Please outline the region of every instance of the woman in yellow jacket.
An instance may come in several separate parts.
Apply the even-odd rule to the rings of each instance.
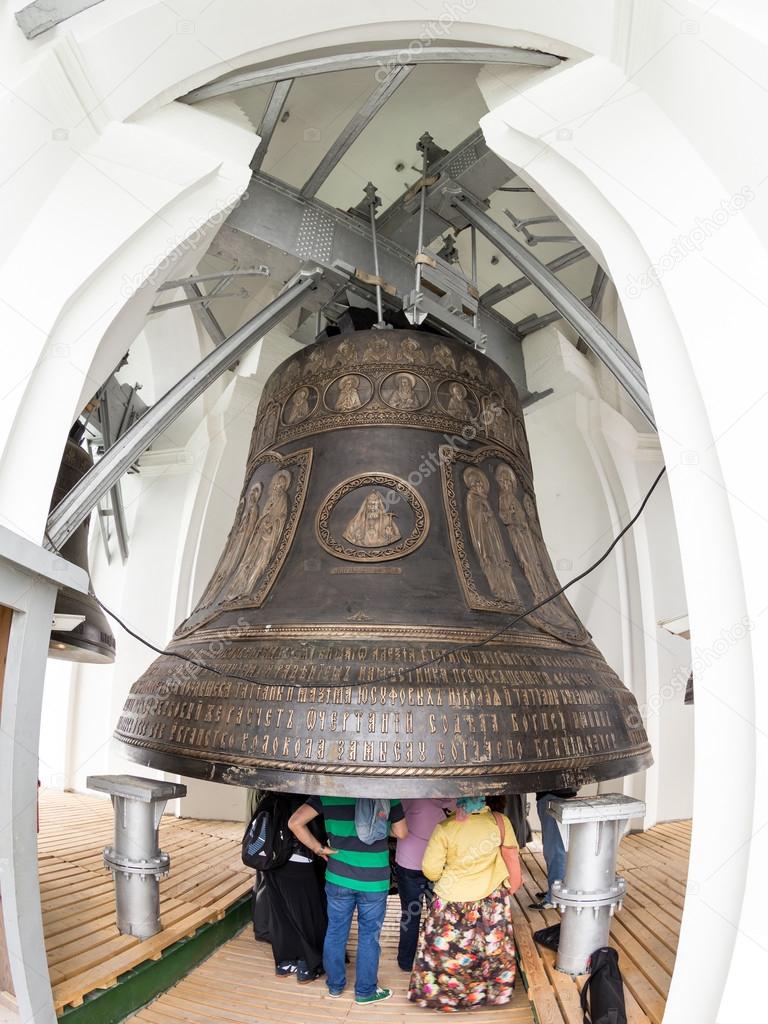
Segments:
[[[472,1007],[498,1005],[509,1002],[513,994],[516,965],[510,894],[506,883],[509,873],[501,853],[501,824],[504,830],[504,846],[517,848],[517,844],[511,823],[505,815],[494,816],[482,797],[458,798],[456,812],[436,826],[424,853],[422,871],[434,884],[435,896],[422,922],[417,953],[407,997],[422,1006],[449,1012]]]

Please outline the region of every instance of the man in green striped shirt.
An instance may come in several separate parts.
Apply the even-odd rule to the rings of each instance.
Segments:
[[[384,838],[367,845],[358,837],[355,825],[356,798],[312,796],[289,820],[289,826],[299,840],[327,861],[326,888],[328,907],[328,924],[323,953],[323,961],[330,996],[340,996],[346,985],[345,950],[354,910],[358,912],[358,941],[355,982],[355,996],[358,1003],[374,1002],[390,997],[391,990],[379,988],[377,978],[380,949],[379,940],[385,914],[390,875],[388,841]],[[394,799],[390,803],[389,818],[392,834],[398,838],[405,838],[407,832],[402,805]],[[321,848],[306,826],[319,814],[323,815],[330,845]]]

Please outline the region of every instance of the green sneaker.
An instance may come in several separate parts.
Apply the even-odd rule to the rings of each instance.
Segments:
[[[365,997],[356,997],[355,1002],[359,1004],[367,1004],[385,1000],[390,998],[393,994],[391,989],[385,988],[377,988],[372,995]]]

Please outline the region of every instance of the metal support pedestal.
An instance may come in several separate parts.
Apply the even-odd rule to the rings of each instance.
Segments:
[[[170,870],[170,856],[159,849],[158,828],[167,800],[187,795],[186,785],[126,775],[87,777],[88,788],[110,794],[115,814],[115,844],[104,849],[104,862],[114,878],[118,929],[121,934],[131,934],[143,940],[161,931],[158,880]]]
[[[626,891],[626,881],[616,874],[616,860],[619,843],[628,830],[630,819],[644,814],[645,804],[641,801],[618,794],[607,794],[588,799],[561,799],[552,797],[548,802],[547,812],[557,821],[567,853],[565,879],[553,882],[552,899],[562,918],[556,969],[571,975],[585,974],[589,969],[591,956],[596,949],[607,945],[611,918],[616,911],[621,909]]]

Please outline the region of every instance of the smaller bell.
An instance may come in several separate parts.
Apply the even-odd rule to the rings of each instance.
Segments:
[[[58,594],[54,610],[55,620],[61,621],[70,615],[82,619],[70,630],[54,628],[51,633],[48,656],[54,659],[85,663],[107,664],[115,661],[115,640],[104,613],[93,597],[64,587]],[[50,508],[56,506],[94,464],[89,453],[70,438],[67,442],[58,475]],[[63,558],[88,572],[88,542],[89,520],[85,519],[63,546],[60,553]]]

